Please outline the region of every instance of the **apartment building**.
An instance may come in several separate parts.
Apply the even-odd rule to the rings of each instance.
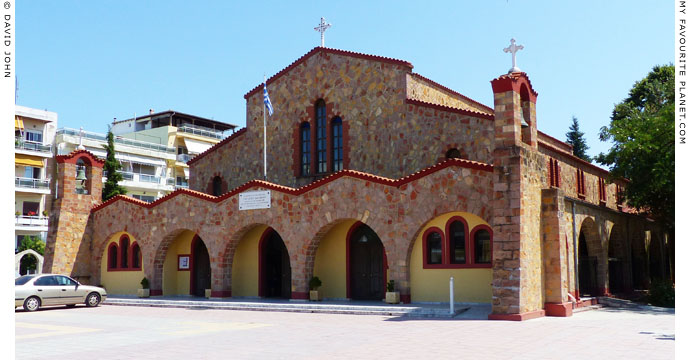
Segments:
[[[51,195],[51,179],[54,173],[53,142],[57,126],[58,114],[53,112],[16,105],[15,112],[15,251],[26,236],[37,236],[45,241],[48,229],[48,217],[52,200]]]
[[[148,115],[119,121],[114,120],[111,127],[114,137],[116,156],[122,166],[123,181],[119,184],[126,188],[129,196],[145,201],[150,202],[164,196],[178,188],[188,188],[189,171],[186,162],[198,154],[206,150],[223,139],[228,131],[234,130],[237,126],[169,110],[155,114],[151,110]],[[80,144],[87,150],[101,158],[106,158],[106,152],[103,147],[106,143],[106,134],[67,128],[58,129],[55,142],[58,155],[66,155],[77,149]]]

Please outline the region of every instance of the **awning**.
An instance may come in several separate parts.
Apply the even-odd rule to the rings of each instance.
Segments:
[[[189,153],[199,154],[202,153],[207,150],[211,147],[213,146],[213,144],[187,138],[182,139],[184,140],[186,146]]]
[[[15,154],[15,164],[20,165],[38,167],[43,167],[43,162],[42,158],[34,156],[21,154]]]
[[[189,168],[183,168],[184,172],[185,179],[188,179],[189,177]]]
[[[21,118],[17,117],[15,117],[15,130],[20,129],[18,130],[23,130],[24,128],[23,120]]]
[[[122,161],[141,164],[142,165],[161,166],[165,166],[165,160],[163,159],[150,158],[131,154],[117,153],[115,155],[115,159]]]

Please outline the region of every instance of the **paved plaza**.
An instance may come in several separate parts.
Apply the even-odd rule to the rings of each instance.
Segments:
[[[674,359],[675,332],[674,325],[675,316],[672,310],[640,310],[605,308],[580,312],[569,318],[549,317],[520,322],[473,320],[473,309],[454,319],[430,319],[392,316],[360,315],[143,307],[105,305],[95,308],[46,308],[30,314],[18,309],[15,314],[16,359],[215,359],[221,356],[233,359],[379,359],[384,358],[407,359],[457,359],[462,358],[505,359]]]

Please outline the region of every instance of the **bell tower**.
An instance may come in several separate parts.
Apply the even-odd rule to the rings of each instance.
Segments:
[[[46,243],[45,260],[42,272],[68,274],[85,282],[89,282],[88,263],[80,264],[76,260],[83,255],[88,260],[90,236],[87,230],[87,224],[92,208],[101,202],[102,182],[102,171],[104,160],[99,159],[86,150],[76,150],[69,154],[55,157],[57,168],[57,189],[50,213],[50,227]]]
[[[494,97],[494,192],[493,204],[494,214],[492,226],[494,233],[494,266],[492,286],[493,298],[490,319],[505,320],[523,320],[544,315],[541,287],[541,274],[540,221],[541,183],[539,177],[542,159],[537,150],[536,94],[527,75],[516,66],[515,53],[524,47],[515,45],[515,41],[511,38],[511,46],[503,50],[513,54],[513,66],[509,72],[491,81]]]

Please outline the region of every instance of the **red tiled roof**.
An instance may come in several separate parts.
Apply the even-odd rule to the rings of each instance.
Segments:
[[[406,104],[408,104],[426,107],[437,109],[443,111],[452,112],[475,117],[482,118],[490,120],[494,120],[494,115],[475,111],[456,108],[443,105],[436,104],[414,99],[408,99],[404,100]]]
[[[187,189],[179,189],[151,203],[147,203],[125,196],[119,195],[108,200],[92,208],[91,212],[95,212],[120,200],[125,201],[148,208],[152,208],[161,203],[180,195],[185,194],[216,203],[220,202],[230,197],[254,187],[258,187],[273,190],[292,195],[299,195],[324,185],[342,177],[348,177],[370,181],[381,184],[394,187],[399,187],[418,179],[451,166],[473,169],[483,171],[493,171],[493,165],[462,159],[449,159],[404,177],[396,180],[353,170],[342,170],[338,172],[305,186],[298,188],[293,188],[276,184],[261,180],[252,180],[222,195],[216,197],[205,193]]]
[[[269,84],[279,77],[286,73],[300,64],[313,55],[319,52],[353,57],[389,63],[408,67],[412,69],[413,65],[407,61],[386,57],[361,53],[337,49],[322,47],[316,47],[292,63],[276,74],[267,79],[266,83]],[[244,98],[247,99],[262,88],[263,83],[261,83],[244,95]]]
[[[480,103],[460,93],[442,85],[436,82],[417,73],[411,73],[412,76],[417,77],[425,81],[429,82],[433,85],[442,89],[452,94],[460,97],[475,105],[484,109],[487,114],[494,114],[494,109],[490,107]]]
[[[81,154],[87,154],[95,161],[102,166],[105,162],[105,159],[101,159],[99,158],[95,155],[87,150],[75,150],[70,153],[66,155],[59,155],[55,156],[55,159],[57,163],[63,163],[67,160],[72,159],[77,156]]]
[[[189,165],[197,161],[201,158],[205,156],[214,151],[221,146],[229,142],[243,134],[246,133],[246,127],[234,133],[230,136],[224,139],[211,147],[205,151],[199,154],[195,157],[189,160],[187,163]]]

